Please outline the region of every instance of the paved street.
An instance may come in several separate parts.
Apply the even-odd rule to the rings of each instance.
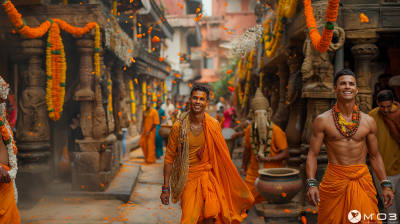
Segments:
[[[143,223],[180,223],[181,213],[180,204],[171,204],[167,206],[162,205],[159,198],[163,181],[163,159],[157,160],[155,164],[148,165],[144,162],[142,150],[139,148],[131,152],[131,158],[127,164],[141,165],[142,172],[131,196],[130,201],[126,204],[118,200],[98,200],[94,199],[89,196],[77,197],[71,197],[46,195],[36,205],[29,209],[20,209],[21,221],[28,224],[43,223],[95,224],[96,223],[133,223],[138,224]],[[243,223],[253,224],[260,223],[261,219],[251,210],[247,219]],[[241,166],[241,161],[235,158],[234,162],[237,167]]]

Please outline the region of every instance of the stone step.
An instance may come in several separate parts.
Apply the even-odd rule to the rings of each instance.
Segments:
[[[79,196],[91,196],[95,199],[100,200],[106,200],[115,199],[120,200],[124,202],[128,202],[135,186],[138,181],[138,178],[141,171],[141,167],[140,165],[125,163],[120,169],[116,177],[110,186],[104,191],[71,191],[71,184],[69,183],[52,184],[48,186],[49,193],[47,194],[52,195]]]

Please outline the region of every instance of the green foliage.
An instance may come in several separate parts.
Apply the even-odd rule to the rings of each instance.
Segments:
[[[220,97],[225,97],[232,94],[229,91],[228,86],[230,86],[229,82],[235,75],[235,73],[237,69],[237,65],[239,60],[237,56],[233,58],[229,58],[228,64],[223,66],[222,67],[218,69],[218,74],[220,75],[220,79],[216,82],[215,83],[211,83],[209,84],[213,87],[213,91],[215,96],[214,101],[216,102],[218,101]],[[233,72],[229,74],[227,74],[228,69],[233,71]]]

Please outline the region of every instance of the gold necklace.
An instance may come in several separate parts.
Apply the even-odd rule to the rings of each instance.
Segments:
[[[191,126],[190,121],[189,122],[189,126],[192,133],[195,137],[201,136],[199,135],[201,134],[203,130],[203,126],[199,127],[200,128],[195,128]]]

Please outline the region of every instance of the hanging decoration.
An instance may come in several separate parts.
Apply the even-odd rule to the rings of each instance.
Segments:
[[[147,88],[146,88],[147,86],[146,81],[143,81],[142,86],[142,100],[143,108],[143,112],[146,111],[146,107],[147,95]]]
[[[316,21],[313,12],[313,8],[310,0],[304,0],[304,11],[308,30],[311,41],[315,49],[323,53],[327,51],[332,40],[334,27],[334,22],[336,21],[338,13],[338,9],[340,0],[329,0],[326,12],[325,18],[327,22],[324,27],[322,34],[321,36],[318,31]]]
[[[131,107],[131,111],[132,117],[131,115],[132,121],[135,121],[136,117],[136,105],[134,93],[134,87],[133,82],[131,79],[129,82],[130,91]]]
[[[347,122],[343,117],[337,106],[337,102],[333,107],[332,112],[333,116],[335,125],[337,129],[341,134],[342,135],[347,138],[348,141],[350,141],[350,138],[355,134],[358,129],[359,125],[360,125],[361,115],[359,108],[355,105],[354,105],[353,109],[352,120],[351,122]]]
[[[298,0],[279,0],[278,12],[276,16],[276,21],[272,35],[270,30],[272,17],[273,17],[274,13],[272,10],[267,16],[266,22],[264,23],[265,27],[263,36],[262,41],[264,45],[267,57],[273,58],[276,52],[279,47],[279,44],[283,34],[283,28],[287,21],[287,19],[292,17],[296,11]]]
[[[252,122],[250,130],[251,142],[251,146],[254,154],[256,157],[259,153],[260,144],[259,139],[259,133],[254,122]],[[264,149],[264,155],[261,156],[268,159],[270,156],[271,145],[273,130],[273,125],[272,121],[269,121],[267,127],[266,127],[268,131],[267,132],[267,144],[265,144]]]
[[[261,56],[259,64],[260,76],[260,82],[259,86],[262,91],[263,85],[263,78],[264,74],[262,70],[263,60],[263,56]]]
[[[111,117],[113,116],[113,112],[112,99],[112,80],[110,79],[108,79],[108,86],[110,95],[109,93],[108,96],[108,105],[110,116]]]
[[[68,0],[63,0],[63,5],[67,5],[68,4]]]
[[[118,3],[117,5],[117,0],[113,0],[112,5],[113,7],[112,12],[115,18],[116,16],[117,18],[117,7]]]
[[[56,121],[60,118],[62,113],[65,95],[66,75],[67,63],[66,65],[64,46],[62,43],[62,39],[60,35],[60,29],[61,29],[71,34],[80,35],[87,33],[95,27],[95,55],[94,57],[95,73],[100,76],[100,61],[99,57],[100,39],[100,28],[96,22],[90,22],[83,28],[74,27],[62,20],[56,18],[47,20],[38,27],[36,28],[30,28],[22,17],[18,12],[10,0],[6,0],[3,4],[4,9],[10,19],[17,28],[19,33],[23,34],[29,38],[36,38],[41,37],[47,33],[48,33],[46,53],[46,72],[47,76],[46,87],[46,102],[49,118]]]
[[[153,89],[152,94],[152,100],[153,102],[152,107],[155,108],[157,107],[157,98],[156,94],[157,96],[156,91],[157,90]]]
[[[245,90],[244,97],[242,105],[242,108],[245,108],[247,104],[249,93],[250,85],[250,81],[252,70],[253,63],[255,50],[252,50],[249,55],[247,60],[245,73],[246,75],[246,85]]]
[[[168,101],[167,100],[167,94],[168,92],[166,82],[164,82],[164,102]]]

